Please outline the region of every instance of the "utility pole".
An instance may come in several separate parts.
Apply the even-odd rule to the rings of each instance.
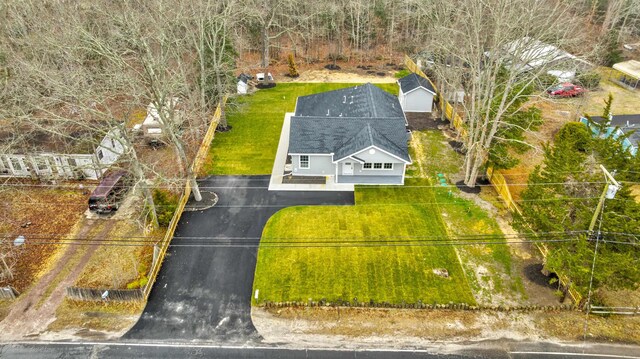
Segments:
[[[621,185],[615,180],[613,176],[604,166],[600,165],[601,169],[605,175],[606,184],[602,193],[595,211],[590,224],[588,233],[590,237],[593,233],[598,216],[601,211],[604,204],[605,199],[613,199],[618,190],[621,188]]]
[[[591,302],[593,282],[599,242],[601,235],[602,216],[605,199],[613,199],[621,186],[614,178],[612,174],[601,164],[600,167],[604,174],[606,182],[590,224],[588,234],[589,238],[593,238],[595,225],[598,218],[600,215],[600,225],[596,234],[595,235],[596,244],[594,250],[591,271],[585,314],[584,333],[583,340],[586,341],[588,325],[588,318],[591,311]]]

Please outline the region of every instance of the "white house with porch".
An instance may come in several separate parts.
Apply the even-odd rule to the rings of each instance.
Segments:
[[[120,134],[119,130],[113,129],[106,134],[92,153],[79,153],[69,154],[41,151],[22,153],[18,151],[14,153],[0,153],[0,177],[16,177],[40,179],[99,179],[108,168],[119,159],[124,152],[124,148],[119,139]]]

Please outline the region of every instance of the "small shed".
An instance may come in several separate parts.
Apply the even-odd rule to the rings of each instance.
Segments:
[[[436,92],[429,80],[414,73],[413,73],[398,80],[399,88],[400,86],[398,97],[399,101],[404,112],[419,112],[428,113],[432,112],[433,106],[433,102]]]
[[[630,61],[621,62],[613,65],[613,67],[617,72],[616,80],[625,86],[633,89],[637,89],[640,84],[640,61],[634,60],[628,60]]]

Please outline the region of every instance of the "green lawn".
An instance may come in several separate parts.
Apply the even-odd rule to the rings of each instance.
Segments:
[[[522,280],[519,274],[512,271],[512,258],[510,250],[505,240],[498,240],[503,233],[494,219],[484,210],[471,201],[460,197],[458,188],[453,187],[449,195],[449,187],[441,187],[434,191],[438,209],[447,224],[448,234],[457,237],[486,235],[491,240],[496,240],[506,244],[484,245],[463,245],[456,248],[461,259],[475,298],[483,303],[500,304],[505,300],[519,301],[525,295]],[[437,183],[436,174],[441,173],[450,178],[461,170],[463,163],[463,157],[455,152],[448,143],[448,139],[439,131],[414,131],[410,149],[414,164],[407,169],[407,176],[425,176]],[[483,188],[481,198],[494,201],[497,207],[503,206],[491,188]]]
[[[265,227],[258,255],[254,289],[259,291],[259,298],[254,305],[266,301],[301,301],[326,299],[330,301],[351,300],[399,303],[405,302],[442,303],[455,302],[476,303],[452,246],[432,245],[447,238],[439,213],[434,205],[434,194],[431,188],[375,187],[359,187],[356,191],[356,206],[348,207],[331,206],[287,208],[275,214]],[[438,277],[432,270],[446,268],[450,278]],[[418,184],[429,184],[423,180],[409,180]],[[282,247],[287,242],[298,247]],[[404,245],[393,245],[405,240]],[[405,245],[409,239],[412,245]]]
[[[204,174],[214,174],[221,175],[230,174],[243,175],[270,174],[277,149],[285,113],[294,111],[297,97],[322,92],[358,85],[356,84],[317,83],[282,83],[271,89],[259,90],[255,94],[238,97],[234,104],[227,109],[227,115],[228,123],[233,127],[231,131],[223,133],[217,133],[210,149],[209,155],[203,169]],[[396,84],[375,84],[390,93],[397,94],[398,89]]]

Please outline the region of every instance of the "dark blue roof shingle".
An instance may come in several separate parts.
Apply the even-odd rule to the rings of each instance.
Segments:
[[[414,73],[406,76],[402,78],[398,81],[400,85],[402,92],[406,93],[415,89],[419,87],[422,87],[435,94],[436,92],[432,85],[430,81],[425,78]]]

